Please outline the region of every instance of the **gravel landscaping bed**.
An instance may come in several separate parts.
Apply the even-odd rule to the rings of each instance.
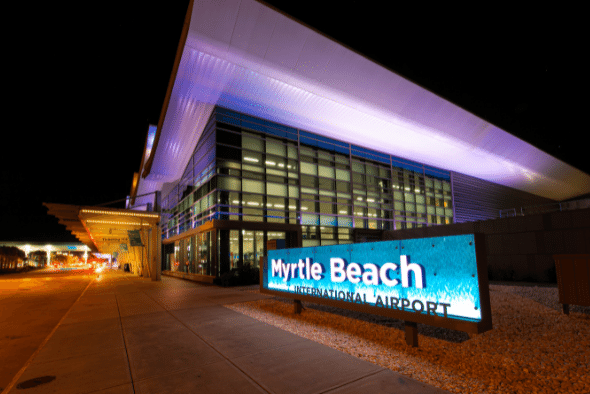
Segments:
[[[590,393],[590,308],[570,305],[570,316],[563,315],[558,299],[556,287],[543,287],[490,285],[493,330],[471,337],[466,333],[418,324],[419,348],[411,348],[406,345],[402,321],[310,303],[303,303],[304,309],[300,315],[293,314],[292,300],[278,297],[226,306],[231,309],[298,335],[323,344],[437,387],[456,393]],[[258,286],[245,286],[236,289],[258,293]]]

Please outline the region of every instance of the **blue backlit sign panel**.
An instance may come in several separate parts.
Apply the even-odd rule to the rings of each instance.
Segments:
[[[262,274],[261,291],[319,303],[329,303],[345,308],[354,309],[471,332],[479,332],[491,328],[491,315],[489,311],[489,295],[486,266],[483,254],[475,249],[482,246],[482,239],[473,234],[462,235],[304,248],[269,250]]]

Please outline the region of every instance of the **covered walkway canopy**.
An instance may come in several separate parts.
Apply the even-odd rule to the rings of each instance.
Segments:
[[[48,209],[49,214],[56,217],[61,224],[92,251],[116,256],[121,264],[128,264],[133,272],[145,277],[150,277],[154,280],[160,280],[160,232],[159,227],[160,217],[159,213],[91,206],[84,206],[49,203],[43,203]]]

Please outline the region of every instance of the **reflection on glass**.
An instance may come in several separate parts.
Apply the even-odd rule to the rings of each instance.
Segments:
[[[204,275],[210,275],[210,266],[211,232],[207,232],[205,233],[201,233],[197,235],[198,241],[198,256],[199,258],[197,262],[196,273]]]
[[[254,247],[255,253],[253,265],[255,267],[260,267],[260,261],[264,253],[264,233],[261,231],[256,231],[254,237]]]
[[[253,267],[259,267],[261,258],[264,252],[264,232],[260,231],[243,231],[243,259],[244,265],[250,265]]]
[[[270,232],[267,232],[267,242],[274,239],[279,240],[285,240],[285,232],[272,231],[268,231]],[[303,226],[304,231],[306,227],[307,226]],[[314,229],[315,232],[315,227],[313,227]]]
[[[233,269],[238,267],[239,257],[239,230],[230,230],[230,269]]]
[[[254,257],[254,231],[248,231],[242,230],[243,242],[243,265],[249,265],[247,264],[253,265]]]

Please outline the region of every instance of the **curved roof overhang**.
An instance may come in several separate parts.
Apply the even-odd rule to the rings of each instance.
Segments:
[[[231,0],[220,3],[212,0],[200,0],[190,4],[184,32],[153,148],[142,170],[137,193],[146,193],[161,188],[163,183],[179,179],[215,105],[231,109],[433,166],[462,173],[552,199],[562,200],[590,192],[590,176],[563,162],[315,31],[280,13],[254,0]],[[385,50],[396,50],[393,41]]]

